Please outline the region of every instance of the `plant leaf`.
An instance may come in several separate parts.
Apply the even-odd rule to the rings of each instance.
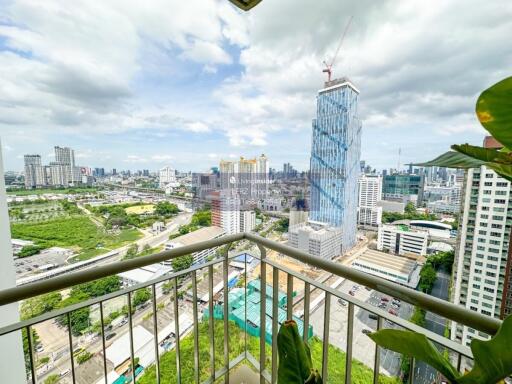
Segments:
[[[508,165],[495,163],[489,163],[485,164],[487,167],[492,169],[501,176],[509,181],[512,181],[512,165]]]
[[[512,316],[508,316],[503,322],[500,328],[496,334],[492,339],[485,341],[475,339],[470,343],[474,358],[474,365],[473,370],[459,379],[457,383],[464,384],[495,384],[500,380],[512,374],[512,355],[511,351],[512,331]]]
[[[381,347],[406,355],[414,357],[415,359],[423,361],[437,370],[447,378],[451,382],[456,382],[459,375],[455,368],[449,362],[426,337],[425,335],[415,332],[391,329],[384,329],[367,335]]]
[[[239,8],[245,11],[247,11],[249,10],[258,4],[261,0],[230,0],[230,2],[237,6]]]
[[[489,133],[497,140],[507,148],[512,149],[512,77],[508,77],[492,86],[483,92],[479,97],[476,104],[476,113],[480,122]]]
[[[311,355],[308,346],[303,341],[299,334],[296,322],[292,320],[284,322],[280,327],[277,338],[279,359],[278,374],[278,383],[303,383],[309,378],[312,373]]]
[[[437,166],[451,168],[460,168],[464,169],[480,167],[480,166],[485,164],[485,161],[473,158],[465,154],[454,151],[449,151],[430,161],[422,163],[412,164],[418,166]]]
[[[482,161],[487,162],[500,163],[505,164],[512,165],[512,157],[509,153],[500,151],[496,149],[480,147],[467,144],[460,145],[452,145],[451,148],[456,151],[463,154]]]

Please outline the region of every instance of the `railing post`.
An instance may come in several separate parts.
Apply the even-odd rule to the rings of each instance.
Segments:
[[[199,384],[200,380],[199,361],[199,335],[198,320],[197,297],[197,283],[196,274],[195,270],[192,274],[192,282],[193,304],[193,316],[194,348],[194,375],[195,381]]]
[[[304,288],[304,302],[303,323],[303,338],[304,342],[308,342],[309,332],[309,328],[310,306],[310,284],[306,282],[305,281]]]
[[[329,338],[330,316],[330,303],[331,295],[329,292],[325,292],[324,315],[323,343],[322,366],[322,378],[323,382],[328,382],[328,356]]]
[[[277,343],[278,327],[278,311],[279,289],[279,269],[273,266],[273,279],[272,277],[273,285],[272,313],[272,367],[271,384],[275,384],[277,381],[278,357]]]
[[[226,253],[224,257],[223,264],[223,281],[224,303],[223,307],[224,319],[224,354],[225,366],[226,372],[224,376],[224,380],[225,384],[229,384],[229,365],[230,361],[229,356],[229,294],[228,285],[229,255],[229,251],[230,245],[226,249]]]
[[[380,361],[380,350],[379,346],[375,342],[375,349],[374,370],[373,384],[378,384],[379,382]],[[377,331],[378,331],[383,328],[382,327],[382,317],[378,316],[377,323]]]
[[[128,315],[129,325],[130,347],[130,352],[132,380],[133,383],[136,383],[135,374],[135,358],[134,347],[133,326],[132,309],[131,292],[128,292],[127,296],[128,302]]]
[[[106,346],[104,321],[103,302],[99,302],[100,314],[101,333],[102,341],[102,346],[103,362],[104,374],[105,384],[108,384],[107,372],[106,351]]]
[[[37,383],[36,371],[35,368],[34,349],[33,340],[30,326],[26,327],[28,345],[29,357],[30,361],[31,379],[32,383],[35,384]]]
[[[72,338],[72,334],[71,321],[70,312],[68,312],[67,315],[68,335],[68,339],[70,351],[70,361],[71,365],[72,381],[73,384],[76,383],[75,370],[73,347]]]
[[[265,380],[263,374],[265,367],[266,355],[265,357],[266,335],[266,297],[267,293],[266,272],[266,250],[263,246],[258,245],[260,252],[261,261],[260,266],[260,331],[260,384],[265,384]]]
[[[353,302],[348,304],[348,308],[347,337],[346,364],[345,371],[345,383],[350,384],[351,382],[351,372],[353,341],[353,332],[354,310],[354,306]]]
[[[414,376],[415,364],[415,360],[412,356],[410,359],[410,370],[408,383],[411,384],[415,383],[414,382]]]
[[[174,279],[174,305],[175,327],[175,345],[177,376],[177,383],[180,384],[181,382],[181,366],[180,345],[180,339],[179,318],[179,314],[178,299],[179,301],[178,292],[178,279],[176,276]]]
[[[209,325],[210,357],[211,377],[211,381],[215,382],[216,377],[215,372],[215,325],[214,316],[213,293],[213,267],[211,264],[208,268],[208,281],[209,301],[208,305],[209,309]]]
[[[293,316],[293,276],[289,274],[287,276],[287,320],[292,320]]]
[[[157,308],[156,285],[152,283],[152,297],[153,319],[153,329],[155,345],[155,360],[156,374],[157,384],[160,384],[161,378],[159,351],[158,329],[157,314]]]

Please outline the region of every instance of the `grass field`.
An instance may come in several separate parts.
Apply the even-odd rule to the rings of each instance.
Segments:
[[[116,234],[109,234],[97,226],[87,216],[74,216],[72,217],[59,218],[37,223],[15,223],[11,224],[12,237],[21,239],[32,240],[38,245],[46,247],[58,246],[73,249],[78,255],[76,260],[85,260],[97,255],[133,242],[143,235],[136,229],[125,229]]]
[[[152,204],[147,204],[145,205],[138,205],[126,208],[125,207],[125,212],[128,214],[138,214],[138,215],[146,213],[152,213],[154,210],[155,206]]]
[[[98,188],[65,188],[59,189],[43,188],[45,189],[23,190],[25,189],[15,190],[11,190],[7,191],[7,195],[26,196],[31,195],[54,194],[69,194],[88,193],[93,193],[97,192]]]

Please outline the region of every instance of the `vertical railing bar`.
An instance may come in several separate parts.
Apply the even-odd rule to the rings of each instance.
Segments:
[[[68,312],[67,315],[68,335],[69,344],[70,348],[70,361],[71,365],[72,381],[73,384],[76,382],[75,371],[74,357],[73,353],[72,334],[71,321],[70,312]]]
[[[277,345],[278,321],[278,311],[279,289],[279,268],[273,267],[273,289],[272,312],[272,365],[271,384],[275,384],[277,381],[278,356]]]
[[[458,353],[457,366],[457,370],[460,374],[462,359],[462,354],[460,353]]]
[[[267,291],[266,276],[266,267],[267,265],[265,261],[266,255],[266,250],[263,246],[259,246],[261,259],[260,270],[260,335],[260,384],[265,384],[265,380],[263,374],[265,367],[266,355],[265,357],[266,335],[266,297]]]
[[[229,245],[226,250],[226,254],[223,261],[223,283],[224,303],[223,307],[224,327],[224,359],[226,372],[224,376],[224,380],[225,384],[229,384],[229,323],[228,319],[229,315],[229,302],[228,279],[228,275],[229,261],[228,263]]]
[[[35,369],[34,348],[31,330],[30,326],[27,326],[26,328],[28,345],[29,355],[30,360],[31,380],[33,384],[36,384],[37,381]]]
[[[304,288],[304,305],[303,322],[304,326],[303,333],[303,338],[304,342],[308,342],[309,330],[309,326],[310,304],[310,284],[306,282],[305,281]]]
[[[380,349],[377,343],[375,343],[375,350],[374,371],[374,375],[373,382],[374,384],[378,384],[379,383],[380,365]],[[377,331],[378,331],[382,328],[383,322],[383,321],[382,317],[378,316],[377,323]]]
[[[130,342],[130,352],[131,366],[132,382],[136,384],[135,373],[136,368],[135,365],[135,359],[133,329],[132,306],[131,296],[131,292],[127,292],[128,306],[128,318]]]
[[[244,353],[246,360],[247,358],[247,351],[248,347],[247,340],[247,253],[244,258],[244,263],[245,267],[244,272],[244,349],[245,347]]]
[[[414,382],[414,377],[415,363],[415,359],[412,357],[411,356],[410,361],[409,379],[408,382],[409,384],[413,384]]]
[[[350,302],[348,306],[347,336],[346,362],[345,373],[345,383],[350,384],[351,382],[352,355],[353,343],[353,333],[354,311],[354,304]]]
[[[197,296],[197,284],[196,271],[192,271],[192,282],[193,304],[193,324],[194,330],[193,328],[194,336],[194,376],[197,384],[199,384],[200,380],[199,361],[199,336],[198,319]]]
[[[174,279],[174,300],[175,334],[175,349],[176,357],[177,379],[177,383],[180,384],[181,382],[181,369],[180,346],[180,337],[179,322],[178,291],[178,279],[176,276]]]
[[[293,276],[289,274],[287,276],[287,320],[291,320],[293,315]]]
[[[100,310],[100,322],[101,328],[102,346],[103,362],[104,374],[105,384],[108,384],[108,379],[106,355],[106,347],[104,319],[103,302],[99,302]]]
[[[160,369],[159,346],[158,333],[157,310],[157,306],[156,285],[152,283],[152,291],[153,323],[153,329],[155,344],[155,360],[156,374],[157,384],[160,384],[161,379],[160,377],[161,373]]]
[[[322,366],[322,378],[323,382],[328,382],[328,355],[329,337],[330,315],[330,303],[331,295],[329,292],[325,292],[324,315],[323,343]]]
[[[211,374],[211,378],[212,382],[215,382],[215,348],[214,325],[214,318],[213,295],[213,265],[208,266],[208,281],[209,301],[208,305],[209,309],[209,330],[210,358]]]

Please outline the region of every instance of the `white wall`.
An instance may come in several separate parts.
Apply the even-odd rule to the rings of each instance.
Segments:
[[[3,161],[0,141],[0,245],[0,290],[12,287],[16,285],[14,264],[11,243],[11,238],[4,178]],[[26,381],[21,332],[16,332],[4,336],[0,336],[0,362],[1,382],[6,383],[23,383]],[[18,303],[14,303],[6,306],[0,306],[0,326],[4,326],[19,321]]]

